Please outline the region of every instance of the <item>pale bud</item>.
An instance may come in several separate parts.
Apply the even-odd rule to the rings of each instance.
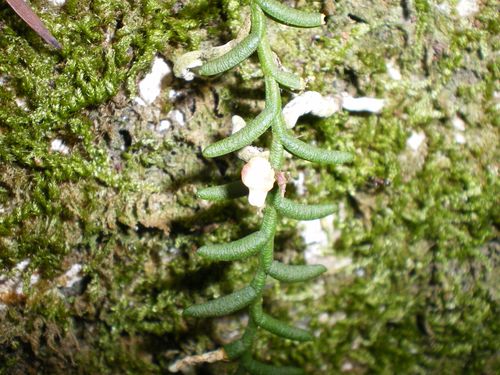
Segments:
[[[267,194],[273,187],[275,180],[275,173],[267,159],[259,156],[251,158],[243,168],[241,172],[242,183],[249,188],[249,193],[248,200],[250,205],[257,207],[262,207],[265,205],[265,201]]]

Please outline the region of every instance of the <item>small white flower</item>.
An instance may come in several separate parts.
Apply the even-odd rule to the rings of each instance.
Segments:
[[[242,182],[248,187],[249,191],[248,201],[250,205],[261,208],[265,205],[265,201],[267,194],[273,187],[275,180],[275,173],[267,159],[263,157],[258,156],[249,160],[242,169],[241,174]]]

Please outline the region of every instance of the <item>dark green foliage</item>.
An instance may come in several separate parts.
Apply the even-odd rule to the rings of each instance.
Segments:
[[[288,25],[300,27],[317,27],[323,24],[324,14],[306,12],[289,7],[276,0],[255,0],[266,13],[280,22]]]
[[[261,260],[251,285],[242,290],[206,303],[192,306],[186,309],[184,314],[197,317],[219,316],[230,313],[250,305],[251,317],[243,338],[226,347],[230,359],[242,356],[241,366],[252,374],[288,374],[303,373],[299,370],[288,368],[278,368],[260,363],[251,358],[251,350],[256,326],[287,339],[299,341],[307,341],[313,338],[308,331],[291,326],[263,312],[261,293],[268,274],[278,279],[297,282],[307,280],[324,272],[324,268],[316,266],[286,266],[275,263],[273,273],[273,244],[277,221],[277,214],[299,220],[309,220],[321,218],[335,212],[335,206],[331,204],[315,205],[305,205],[296,203],[281,196],[275,189],[270,195],[261,230],[245,237],[227,244],[207,245],[198,250],[198,254],[211,260],[240,260],[259,253]],[[266,26],[261,7],[268,13],[285,24],[307,27],[320,25],[323,16],[319,14],[311,14],[291,9],[273,1],[251,1],[252,33],[232,50],[224,55],[206,63],[199,71],[206,75],[217,74],[229,69],[240,63],[258,48],[258,56],[264,72],[266,92],[266,107],[260,115],[236,133],[207,147],[202,153],[207,157],[216,157],[235,151],[252,143],[272,125],[271,164],[278,172],[282,166],[284,148],[305,159],[322,163],[338,163],[352,161],[352,156],[347,153],[337,153],[313,147],[301,141],[288,139],[285,131],[282,127],[281,101],[278,82],[296,90],[304,86],[297,76],[279,71],[274,61],[265,30]],[[204,189],[200,195],[211,200],[240,195],[228,193],[228,186]],[[229,187],[234,190],[234,184]]]
[[[212,260],[221,260],[225,261],[242,260],[252,255],[254,255],[271,239],[261,231],[258,231],[238,240],[225,244],[206,245],[200,248],[197,253],[206,258]]]
[[[200,68],[200,74],[209,76],[219,74],[228,70],[229,70],[238,65],[255,52],[260,43],[264,30],[264,23],[262,15],[257,12],[253,12],[252,17],[252,26],[251,33],[229,51],[225,54],[206,63]]]
[[[281,101],[279,93],[279,87],[275,80],[266,75],[266,106],[263,112],[250,122],[243,128],[230,136],[215,143],[207,147],[203,151],[203,156],[211,158],[224,155],[242,148],[250,144],[263,134],[269,128],[281,109]]]
[[[254,317],[259,327],[260,327],[276,335],[293,340],[300,341],[308,341],[313,339],[313,336],[307,331],[299,328],[293,327],[264,313],[258,318]]]
[[[252,375],[302,375],[304,374],[303,370],[293,367],[282,367],[272,366],[252,359],[248,354],[242,357],[241,366]]]
[[[49,47],[14,14],[4,1],[0,1],[0,279],[12,277],[15,265],[26,259],[30,261],[26,271],[38,277],[39,283],[30,287],[30,278],[23,275],[19,301],[0,291],[0,374],[114,373],[119,372],[151,373],[167,367],[162,349],[155,349],[159,360],[154,364],[144,357],[144,347],[182,329],[184,323],[176,301],[184,294],[171,284],[172,273],[180,276],[189,270],[188,262],[179,260],[171,262],[159,272],[146,272],[143,264],[157,260],[167,244],[183,247],[182,238],[171,239],[156,228],[156,239],[148,234],[139,237],[132,227],[139,225],[136,203],[154,194],[142,192],[146,182],[134,173],[144,167],[136,160],[150,151],[144,146],[128,160],[112,153],[105,137],[121,126],[111,116],[110,100],[129,102],[128,96],[135,96],[135,83],[150,65],[154,56],[179,43],[189,48],[196,46],[196,35],[189,32],[218,15],[218,8],[196,0],[175,10],[176,1],[68,0],[63,7],[54,7],[44,0],[29,2],[64,47],[60,52]],[[82,285],[70,294],[60,278],[75,263],[82,264]],[[61,139],[69,149],[69,154],[51,151],[51,141]],[[175,162],[188,170],[196,165],[190,157]],[[172,210],[166,217],[179,209],[178,203]],[[164,154],[163,146],[157,154]]]
[[[240,181],[236,181],[231,183],[223,185],[206,188],[198,191],[196,196],[201,199],[212,201],[218,201],[237,198],[244,196],[248,194],[248,188]]]
[[[325,267],[321,265],[286,265],[282,263],[277,261],[273,261],[269,271],[269,275],[278,280],[282,282],[297,282],[306,281],[314,278],[320,275],[326,271]]]
[[[331,214],[337,211],[337,207],[333,204],[323,204],[313,205],[303,204],[297,203],[289,199],[282,197],[277,193],[274,198],[274,204],[276,209],[280,215],[290,218],[298,220],[312,220],[321,218]]]
[[[240,290],[233,293],[205,303],[191,306],[184,311],[183,315],[187,316],[191,316],[199,318],[210,317],[217,317],[227,315],[239,310],[247,306],[256,298],[257,294],[256,290],[252,286],[248,286]]]

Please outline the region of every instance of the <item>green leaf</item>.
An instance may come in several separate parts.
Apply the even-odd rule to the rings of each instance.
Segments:
[[[203,155],[208,158],[212,158],[224,155],[235,151],[249,145],[263,134],[269,127],[275,115],[275,109],[273,108],[266,107],[257,117],[248,123],[245,127],[228,137],[214,143],[206,147],[203,151]]]
[[[262,363],[251,358],[250,355],[243,356],[241,364],[250,374],[255,375],[304,375],[304,370],[294,367],[279,367]]]
[[[250,285],[240,290],[219,298],[211,300],[205,303],[193,305],[184,310],[183,315],[187,317],[205,318],[208,317],[218,317],[230,314],[243,308],[250,304],[257,296],[256,292]]]
[[[289,152],[305,160],[322,164],[337,164],[349,162],[353,160],[353,157],[351,153],[339,151],[332,151],[312,146],[293,137],[288,134],[282,134],[281,139],[284,146]]]
[[[211,60],[207,62],[200,68],[199,73],[206,76],[216,75],[231,69],[239,64],[255,52],[259,44],[260,39],[257,34],[250,34],[246,37],[232,49],[223,55]]]
[[[315,278],[328,270],[322,265],[287,265],[282,263],[274,260],[268,273],[270,276],[282,282],[301,282],[309,280]]]
[[[289,199],[282,197],[276,193],[274,201],[274,206],[280,215],[290,218],[298,220],[313,220],[317,219],[322,218],[333,213],[337,211],[337,206],[333,204],[319,204],[313,205],[297,203]]]
[[[273,71],[272,75],[280,84],[289,88],[293,90],[302,90],[305,88],[305,84],[304,80],[295,74],[294,73],[286,72],[278,68]]]
[[[231,361],[240,357],[249,350],[253,343],[254,338],[257,330],[257,327],[253,319],[250,316],[249,322],[242,337],[235,341],[224,346],[224,350]]]
[[[209,61],[202,66],[199,71],[199,74],[209,76],[219,74],[232,68],[238,65],[254,53],[258,46],[261,38],[264,32],[265,23],[264,22],[262,12],[258,7],[252,6],[252,30],[250,34],[229,51],[223,55]]]
[[[284,24],[292,26],[303,27],[316,27],[324,24],[324,15],[320,13],[307,12],[292,8],[281,3],[275,0],[255,0],[267,14]]]
[[[256,254],[269,240],[269,237],[265,235],[262,231],[257,231],[240,239],[227,243],[207,245],[200,248],[197,252],[197,254],[205,258],[215,261],[228,261],[241,260]]]
[[[250,144],[264,133],[270,126],[273,119],[281,108],[281,103],[279,87],[275,80],[271,77],[266,77],[266,106],[263,112],[258,115],[255,119],[251,121],[243,128],[230,136],[212,144],[205,148],[203,152],[203,155],[208,158],[217,157],[240,149]]]
[[[301,342],[308,341],[312,340],[314,338],[310,332],[306,330],[291,326],[277,319],[276,319],[265,313],[264,312],[258,324],[260,327],[278,336]]]
[[[273,53],[271,49],[266,35],[264,34],[260,42],[258,49],[258,53],[260,62],[263,70],[265,74],[273,76],[279,83],[285,86],[295,90],[300,90],[304,89],[305,85],[304,81],[301,78],[294,74],[283,71],[277,67]]]
[[[240,181],[235,181],[230,183],[222,185],[215,186],[202,189],[197,192],[197,197],[201,199],[212,201],[221,201],[225,200],[238,198],[243,196],[248,195],[248,188]]]
[[[227,243],[207,245],[200,248],[197,252],[199,255],[211,260],[218,261],[227,261],[240,260],[255,254],[267,244],[267,243],[272,241],[275,233],[277,221],[277,214],[275,209],[271,206],[266,208],[263,220],[261,226],[261,230],[255,232],[240,239]]]

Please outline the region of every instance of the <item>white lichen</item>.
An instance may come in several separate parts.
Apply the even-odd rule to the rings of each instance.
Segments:
[[[202,54],[201,51],[193,51],[185,54],[181,56],[174,60],[173,74],[177,77],[183,79],[187,81],[191,81],[196,77],[192,69],[202,66],[203,62],[201,59]]]
[[[66,0],[48,0],[49,3],[54,6],[59,6],[59,7],[64,5],[66,2]]]
[[[62,281],[64,286],[64,287],[69,288],[73,287],[74,285],[82,280],[82,276],[80,276],[80,273],[82,269],[82,265],[78,263],[72,265],[68,271],[62,276],[60,281]]]
[[[457,13],[462,17],[468,17],[478,12],[479,10],[479,6],[476,0],[459,0],[456,7]]]
[[[298,118],[306,114],[311,114],[320,117],[328,117],[342,109],[357,112],[363,112],[380,113],[385,104],[385,100],[381,99],[365,97],[355,98],[345,93],[341,95],[324,97],[320,93],[313,91],[306,91],[292,99],[283,109],[283,115],[286,126],[290,129],[296,125]]]
[[[151,70],[139,83],[139,97],[136,97],[135,100],[138,104],[143,105],[149,105],[153,103],[161,93],[162,83],[165,78],[170,75],[172,71],[170,67],[163,58],[159,57],[155,57],[152,65]]]
[[[295,97],[284,107],[282,112],[287,128],[293,128],[297,122],[298,118],[306,114],[310,114],[321,117],[328,117],[339,111],[341,107],[341,103],[339,98],[329,97],[323,97],[320,93],[313,91],[307,91]]]
[[[302,196],[306,193],[305,179],[305,175],[304,172],[299,172],[296,178],[292,179],[292,183],[295,187],[297,195]]]
[[[392,60],[386,62],[386,66],[387,72],[390,78],[396,81],[400,81],[402,78],[402,76],[394,61]]]
[[[328,271],[331,275],[352,264],[352,259],[348,257],[338,257],[328,253],[332,243],[342,234],[334,228],[335,215],[329,215],[321,219],[299,222],[300,234],[306,246],[304,257],[307,264],[324,264]]]
[[[172,125],[171,121],[167,119],[163,119],[162,121],[161,119],[157,128],[157,131],[160,132],[164,132],[168,130]]]
[[[361,112],[380,113],[385,104],[385,100],[376,98],[363,97],[356,98],[346,95],[342,99],[342,105],[343,109],[350,111],[357,112]]]
[[[409,138],[407,139],[406,144],[408,148],[415,152],[419,149],[425,140],[426,136],[424,132],[417,132],[413,131]]]
[[[61,139],[53,139],[51,143],[51,151],[56,152],[58,152],[63,154],[67,154],[69,153],[69,149],[64,143]]]
[[[168,367],[169,372],[176,373],[180,371],[184,373],[191,373],[193,367],[200,364],[205,363],[210,363],[222,361],[227,359],[227,355],[223,349],[219,349],[217,350],[197,355],[188,356],[176,361]]]

